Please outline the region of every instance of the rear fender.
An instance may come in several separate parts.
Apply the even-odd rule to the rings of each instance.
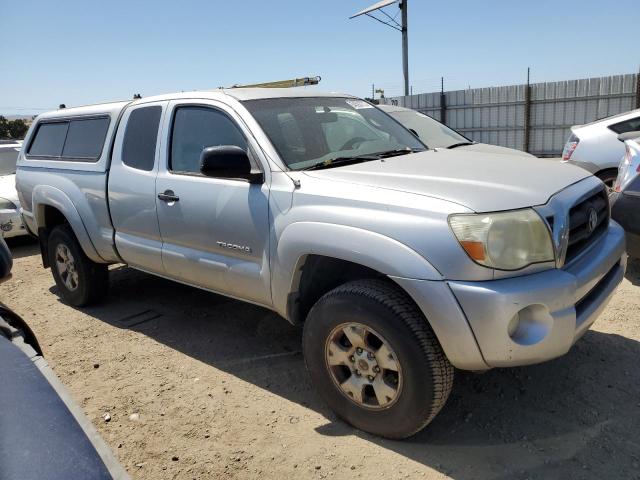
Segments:
[[[45,265],[48,264],[46,249],[48,237],[48,227],[45,222],[45,208],[49,206],[54,208],[61,212],[70,226],[85,254],[94,262],[104,263],[104,261],[97,252],[91,240],[79,213],[73,203],[65,193],[54,187],[46,185],[38,185],[33,189],[32,200],[35,224],[37,233],[40,240]]]

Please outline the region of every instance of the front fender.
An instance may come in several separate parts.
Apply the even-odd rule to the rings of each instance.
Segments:
[[[47,185],[38,185],[33,189],[32,196],[32,204],[36,233],[39,233],[40,229],[45,227],[45,220],[44,215],[46,206],[54,207],[62,213],[68,222],[85,254],[92,260],[96,262],[104,262],[96,250],[91,240],[80,215],[75,206],[68,196],[62,191],[54,187]]]
[[[394,239],[377,233],[349,226],[316,222],[297,222],[287,226],[280,235],[274,253],[272,288],[274,307],[278,313],[287,318],[287,298],[298,273],[300,260],[308,255],[320,255],[352,262],[372,269],[384,275],[425,280],[442,280],[442,275],[420,254]]]

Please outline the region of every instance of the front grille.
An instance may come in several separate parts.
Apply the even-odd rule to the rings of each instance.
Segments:
[[[568,244],[565,263],[569,262],[592,243],[607,229],[609,222],[609,203],[606,191],[604,189],[572,207],[569,212],[569,227]],[[597,222],[592,223],[592,211],[595,211],[597,215]]]

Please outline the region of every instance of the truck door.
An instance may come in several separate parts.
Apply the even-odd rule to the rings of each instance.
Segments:
[[[262,304],[270,304],[268,244],[269,239],[268,184],[250,184],[246,181],[203,176],[200,172],[200,153],[208,146],[235,145],[245,149],[258,168],[265,170],[258,156],[259,149],[252,136],[238,115],[229,107],[219,102],[202,100],[197,102],[181,100],[170,102],[166,116],[164,130],[167,134],[167,147],[162,150],[156,186],[158,218],[163,245],[162,257],[166,276],[181,281]]]
[[[158,172],[158,158],[161,147],[161,136],[159,132],[168,102],[155,102],[129,107],[124,114],[115,141],[108,183],[108,193],[110,212],[115,232],[115,245],[122,259],[132,266],[152,272],[164,274],[161,253],[161,239],[156,208],[156,180]]]

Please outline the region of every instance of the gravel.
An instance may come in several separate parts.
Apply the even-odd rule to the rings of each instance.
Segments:
[[[308,381],[300,351],[300,331],[263,309],[121,267],[112,268],[110,301],[100,306],[74,310],[58,300],[50,272],[42,268],[36,244],[16,239],[10,243],[14,256],[13,278],[0,285],[0,299],[28,321],[44,349],[44,356],[134,479],[191,478],[275,479],[286,478],[453,478],[458,480],[524,478],[638,478],[640,431],[640,262],[632,261],[626,279],[597,323],[564,357],[543,364],[522,368],[492,370],[482,375],[458,372],[449,402],[428,428],[406,442],[387,441],[359,432],[337,419],[322,403]],[[136,315],[149,320],[136,324],[127,320]]]

